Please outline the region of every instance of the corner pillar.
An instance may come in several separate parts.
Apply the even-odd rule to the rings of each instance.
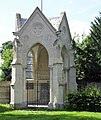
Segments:
[[[23,82],[24,78],[23,75],[24,73],[22,65],[22,55],[21,51],[22,52],[21,50],[22,46],[18,38],[17,40],[15,37],[13,47],[13,56],[12,69],[12,73],[11,88],[11,99],[10,104],[12,108],[17,109],[21,109],[26,107],[26,103],[24,101],[24,96],[23,98],[24,92],[24,83],[23,85],[24,80]]]
[[[73,53],[74,53],[73,49],[70,49],[70,60],[69,73],[69,82],[68,80],[69,84],[68,82],[68,88],[69,92],[73,92],[73,91],[77,90],[76,76],[76,70],[74,61],[74,57]]]
[[[63,83],[62,78],[62,64],[64,63],[60,62],[57,62],[59,63],[56,63],[52,66],[54,66],[53,69],[53,108],[56,109],[63,109],[63,86],[62,81]]]
[[[68,86],[68,90],[69,92],[73,92],[73,91],[77,90],[76,76],[76,68],[74,66],[70,66],[69,73],[69,79],[68,83],[69,81]]]
[[[12,108],[16,109],[25,108],[26,106],[26,105],[23,100],[23,90],[22,75],[22,71],[23,73],[22,69],[22,65],[20,64],[12,64],[12,74],[11,89],[11,99],[10,104]]]
[[[53,107],[53,65],[48,66],[50,67],[50,101],[48,105],[49,109],[52,109]]]

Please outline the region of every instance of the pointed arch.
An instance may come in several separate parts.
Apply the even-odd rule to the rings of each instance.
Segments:
[[[66,96],[67,92],[68,93],[69,79],[69,74],[70,64],[69,53],[65,45],[62,47],[61,53],[63,65],[62,76],[64,84],[63,89],[64,97],[63,98],[65,102]]]
[[[38,43],[35,44],[31,46],[33,47],[30,48],[28,53],[30,61],[29,62],[31,66],[30,65],[30,69],[32,66],[32,74],[30,73],[32,76],[31,80],[30,78],[31,81],[28,80],[30,79],[26,79],[27,81],[28,84],[29,82],[29,86],[32,82],[34,90],[28,90],[27,100],[28,104],[42,104],[40,105],[44,104],[48,105],[49,99],[49,88],[50,74],[50,70],[48,66],[49,56],[48,58],[48,53],[46,49],[42,44]],[[26,87],[29,88],[31,87]],[[26,73],[27,75],[27,72]]]
[[[27,55],[27,64],[26,75],[26,79],[33,79],[33,59],[34,59],[33,55],[31,51],[29,51]]]
[[[63,67],[65,68],[69,68],[70,62],[69,57],[69,53],[65,45],[62,47],[61,54],[63,62]]]
[[[40,71],[45,70],[45,71],[49,70],[48,66],[49,62],[49,57],[47,49],[41,44],[39,43],[35,43],[37,44],[32,45],[30,49],[29,49],[27,54],[27,58],[28,59],[30,60],[29,62],[31,62],[30,65],[28,65],[28,60],[27,61],[27,70],[26,68],[27,74],[29,72],[30,74],[31,75],[33,76],[31,78],[35,79],[36,75],[35,74],[36,70],[37,72],[40,68]],[[33,66],[33,68],[30,72],[29,70],[28,72],[28,66],[31,68],[32,64]],[[32,71],[34,73],[32,74],[31,71]],[[30,56],[28,56],[28,55],[32,55]],[[32,60],[30,59],[34,59]]]

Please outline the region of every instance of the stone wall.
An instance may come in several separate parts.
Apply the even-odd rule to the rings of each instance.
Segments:
[[[10,81],[0,81],[0,103],[9,103],[10,101]]]

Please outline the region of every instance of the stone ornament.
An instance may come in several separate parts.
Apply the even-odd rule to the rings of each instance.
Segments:
[[[44,27],[44,25],[42,24],[43,23],[37,22],[33,24],[33,32],[36,36],[40,36],[42,34]]]

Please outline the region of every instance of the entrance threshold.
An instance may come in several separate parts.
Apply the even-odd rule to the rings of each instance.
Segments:
[[[28,108],[46,108],[47,110],[48,106],[49,105],[28,105]]]

